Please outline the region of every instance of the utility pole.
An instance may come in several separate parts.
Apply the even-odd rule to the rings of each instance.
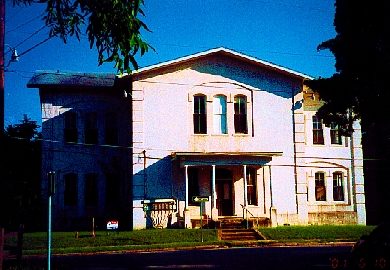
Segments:
[[[5,41],[4,43],[5,31],[5,0],[0,0],[0,140],[3,136],[4,130],[4,74],[5,70],[4,59],[4,47]]]

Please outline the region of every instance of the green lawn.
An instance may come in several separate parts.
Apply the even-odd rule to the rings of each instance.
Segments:
[[[53,232],[52,248],[53,254],[80,252],[121,251],[139,249],[153,249],[183,247],[193,247],[212,244],[221,246],[229,243],[218,241],[217,234],[217,230],[209,229],[203,229],[203,236],[204,242],[201,242],[201,230],[197,229],[153,229],[149,230],[143,230],[119,232],[112,232],[98,231],[95,237],[91,237],[91,233],[81,231],[77,239],[74,232]],[[320,242],[335,241],[356,241],[361,235],[369,233],[374,227],[368,226],[344,225],[346,226],[287,226],[272,228],[259,228],[259,231],[269,240],[273,240],[277,242],[289,242],[293,241],[297,242],[314,241]],[[46,253],[47,241],[47,232],[24,233],[23,250],[24,255],[35,254],[42,254]],[[17,239],[11,239],[11,244],[15,245]]]
[[[200,230],[179,230],[169,229],[159,230],[142,230],[123,232],[96,232],[96,237],[91,237],[91,233],[87,232],[80,232],[77,239],[74,232],[53,232],[52,245],[53,253],[86,252],[91,252],[115,250],[123,250],[157,248],[180,246],[194,246],[218,242],[216,230],[203,230],[203,237],[204,241],[202,244]],[[34,233],[24,233],[23,249],[25,254],[38,254],[46,252],[47,242],[47,233],[43,232],[38,232]]]
[[[363,234],[369,234],[373,230],[374,226],[345,225],[340,226],[332,225],[325,225],[321,226],[286,226],[271,228],[259,228],[259,230],[266,238],[270,240],[291,241],[305,241],[309,240],[324,241],[355,241],[359,239]]]

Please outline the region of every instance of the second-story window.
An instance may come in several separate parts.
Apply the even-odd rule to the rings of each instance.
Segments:
[[[235,96],[234,99],[234,123],[235,133],[246,134],[248,133],[247,120],[247,101],[245,96]]]
[[[97,113],[95,112],[87,112],[85,116],[84,136],[85,142],[87,144],[97,144],[98,142],[98,137],[97,118]]]
[[[318,172],[316,173],[315,174],[315,195],[316,201],[326,201],[326,193],[325,178],[325,174],[322,172]]]
[[[206,100],[206,96],[204,95],[198,95],[194,96],[194,111],[193,116],[194,134],[207,134],[207,119]]]
[[[117,114],[113,112],[107,112],[105,116],[105,136],[104,143],[108,145],[117,145],[118,143],[118,123]]]
[[[64,132],[64,141],[68,143],[77,143],[78,138],[77,123],[77,116],[76,112],[70,111],[69,111],[64,114],[64,127],[65,125]]]
[[[332,144],[336,144],[341,145],[342,143],[342,138],[340,132],[339,126],[335,123],[331,123],[330,128],[331,145]]]
[[[227,134],[227,110],[226,97],[222,95],[218,95],[214,97],[213,102],[213,130],[215,134]]]
[[[312,117],[313,125],[313,144],[324,144],[323,128],[322,124],[322,120],[316,116],[314,116]]]

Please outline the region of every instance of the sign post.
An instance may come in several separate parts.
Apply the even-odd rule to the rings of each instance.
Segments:
[[[50,171],[49,173],[48,171],[48,241],[47,246],[48,244],[47,251],[47,262],[48,268],[46,269],[50,270],[51,268],[51,253],[52,229],[52,215],[51,211],[52,205],[52,196],[54,195],[55,191],[55,173],[54,171]]]
[[[205,196],[193,196],[192,198],[193,202],[198,203],[200,203],[200,220],[201,238],[201,242],[205,241],[203,239],[203,206],[204,202],[208,202],[209,201],[209,197]]]

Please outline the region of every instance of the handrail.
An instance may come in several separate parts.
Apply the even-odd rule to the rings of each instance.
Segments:
[[[247,230],[249,228],[248,219],[248,212],[254,219],[255,217],[256,223],[256,227],[258,227],[259,219],[259,217],[257,217],[252,213],[249,211],[247,207],[241,204],[240,204],[243,209],[243,219],[247,220],[246,221],[246,226]]]

